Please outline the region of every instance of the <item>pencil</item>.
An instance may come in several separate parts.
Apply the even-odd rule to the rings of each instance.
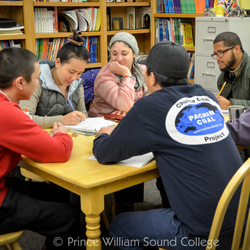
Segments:
[[[219,97],[224,88],[226,84],[226,80],[221,88],[221,90],[220,90],[218,95]]]

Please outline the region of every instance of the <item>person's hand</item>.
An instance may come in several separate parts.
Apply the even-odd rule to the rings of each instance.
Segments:
[[[99,135],[103,133],[106,133],[110,135],[114,129],[116,127],[102,127],[99,132]]]
[[[218,96],[216,97],[222,110],[227,110],[230,105],[231,107],[232,103],[230,100],[228,100],[222,96]]]
[[[114,74],[122,76],[127,75],[131,75],[131,73],[129,69],[127,67],[120,64],[116,61],[112,61],[111,63],[110,61],[110,68],[111,70]]]
[[[124,116],[126,115],[126,112],[124,111],[119,110],[115,110],[115,111],[111,113],[114,114]]]
[[[64,125],[58,122],[54,122],[53,124],[53,128],[50,132],[53,136],[57,133],[59,132],[67,134],[68,132],[68,131]]]
[[[74,111],[72,112],[67,114],[62,117],[62,121],[64,125],[76,125],[80,122],[85,120],[86,119],[86,115],[79,111]]]

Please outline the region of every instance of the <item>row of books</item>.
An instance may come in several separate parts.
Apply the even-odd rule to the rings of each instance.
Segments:
[[[184,46],[194,46],[192,30],[192,25],[188,19],[181,19],[171,18],[167,19],[163,18],[156,18],[155,21],[156,28],[155,31],[155,41],[156,43],[163,40],[167,40],[172,41]]]
[[[65,38],[43,38],[41,39],[37,39],[36,42],[36,54],[39,60],[40,59],[48,59],[54,61],[55,61],[58,53],[62,46],[67,42]],[[90,57],[90,63],[94,63],[98,61],[98,41],[97,37],[93,36],[91,37],[87,37],[85,41],[84,47],[89,51]]]
[[[12,40],[4,40],[0,41],[0,50],[5,49],[3,48],[14,47],[21,47],[21,44],[20,44],[15,40],[16,41]]]
[[[211,7],[208,4],[209,1],[205,0],[157,0],[157,13],[175,13],[190,14],[194,14],[203,13],[203,9],[206,7]]]
[[[41,39],[37,39],[36,42],[36,55],[38,58],[39,59],[44,59],[55,60],[59,50],[66,42],[66,38],[43,38]]]
[[[33,2],[87,2],[87,0],[33,0]],[[10,1],[14,1],[12,0],[7,0]]]
[[[35,24],[35,33],[46,33],[65,32],[69,32],[73,30],[77,30],[85,32],[86,31],[99,31],[101,22],[100,12],[100,8],[96,8],[92,7],[78,9],[68,10],[63,11],[59,12],[57,7],[53,7],[51,8],[35,8],[34,12]]]
[[[101,21],[101,17],[100,8],[90,7],[86,8],[76,9],[62,11],[62,12],[58,13],[58,20],[62,21],[63,22],[67,22],[65,23],[66,27],[68,25],[67,31],[71,31],[68,29],[73,29],[83,31],[99,31],[100,29]]]
[[[53,33],[58,32],[58,16],[57,7],[55,7],[51,9],[43,8],[35,8],[34,11],[35,29],[35,33]]]

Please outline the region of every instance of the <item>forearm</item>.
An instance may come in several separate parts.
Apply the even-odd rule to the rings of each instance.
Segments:
[[[38,124],[42,126],[43,129],[50,128],[52,128],[54,122],[58,122],[63,123],[62,118],[63,116],[62,115],[54,116],[46,116],[42,117],[44,116],[30,115],[32,116],[32,120]]]
[[[94,140],[93,152],[98,161],[102,164],[108,164],[116,162],[132,157],[132,156],[144,154],[153,151],[152,144],[147,134],[148,134],[146,130],[142,125],[136,114],[133,110],[130,110],[128,114],[121,121],[113,131],[110,135],[106,134],[102,134]]]
[[[231,120],[227,122],[227,126],[230,131],[232,137],[236,145],[247,146],[250,144],[250,109],[249,109],[242,114],[239,119]]]
[[[249,109],[250,107],[250,100],[238,99],[232,99],[234,98],[230,99],[230,100],[232,103],[232,105],[240,105],[245,107],[245,109]]]
[[[14,152],[25,155],[31,158],[41,162],[63,162],[68,160],[71,154],[73,143],[72,139],[69,135],[62,133],[58,133],[53,137],[51,136],[32,120],[19,109],[12,109],[11,112],[13,116],[10,116],[6,113],[4,117],[4,123],[2,123],[1,131],[3,134],[1,142],[4,147],[9,149]]]
[[[118,83],[117,78],[114,74],[113,79],[112,79],[105,77],[99,79],[94,83],[97,84],[97,85],[95,89],[96,90],[96,94],[101,97],[104,101],[114,108],[114,109],[124,111],[126,112],[133,106],[135,97],[134,85],[134,81],[131,77],[126,77],[122,79],[122,83]]]
[[[88,116],[88,114],[86,108],[84,97],[84,91],[83,87],[80,87],[80,99],[77,109],[79,111],[86,115],[87,118]]]

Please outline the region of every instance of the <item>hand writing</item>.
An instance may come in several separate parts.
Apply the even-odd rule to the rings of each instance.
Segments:
[[[216,96],[217,99],[221,108],[221,109],[225,110],[229,109],[227,108],[232,105],[232,102],[229,100],[228,100],[222,96]]]
[[[62,121],[64,125],[76,125],[80,122],[85,120],[86,119],[86,115],[79,111],[74,111],[72,112],[67,114],[62,117]]]

